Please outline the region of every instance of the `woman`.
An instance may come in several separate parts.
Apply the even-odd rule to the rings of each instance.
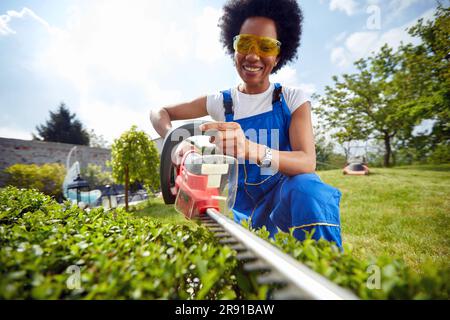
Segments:
[[[199,128],[204,131],[211,130],[219,131],[214,142],[224,153],[246,160],[239,165],[238,188],[235,205],[233,209],[235,220],[250,219],[253,228],[266,226],[272,236],[280,230],[286,232],[293,230],[293,235],[300,240],[305,239],[305,231],[311,232],[314,228],[313,239],[323,238],[334,242],[341,248],[339,205],[341,193],[336,189],[323,183],[315,173],[315,149],[311,118],[311,107],[300,89],[284,87],[269,82],[269,76],[294,59],[300,43],[302,12],[295,0],[231,0],[224,7],[224,13],[219,23],[222,43],[234,60],[235,67],[242,81],[238,87],[223,91],[219,94],[204,96],[190,102],[165,107],[151,112],[150,118],[155,129],[163,138],[171,128],[171,121],[196,118],[209,115],[218,122],[206,123]]]

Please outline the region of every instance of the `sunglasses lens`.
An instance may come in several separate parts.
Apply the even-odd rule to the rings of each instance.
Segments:
[[[234,38],[234,49],[239,53],[243,54],[247,54],[253,49],[255,53],[262,57],[277,56],[280,51],[280,46],[281,44],[278,40],[266,37],[260,37],[253,35],[240,34]]]
[[[279,46],[278,48],[277,42],[272,39],[261,39],[259,43],[259,46],[260,52],[265,54],[269,56],[278,55],[279,51]]]
[[[253,45],[253,41],[250,37],[244,36],[241,35],[240,37],[239,35],[235,41],[235,50],[236,50],[240,53],[248,53],[251,48]]]

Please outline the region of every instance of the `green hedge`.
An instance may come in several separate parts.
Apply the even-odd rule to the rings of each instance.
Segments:
[[[5,184],[22,188],[36,189],[46,194],[54,197],[57,199],[62,199],[62,186],[66,172],[65,166],[57,163],[52,163],[43,165],[29,164],[15,164],[5,169],[4,168]]]
[[[36,191],[18,189],[9,187],[0,191],[0,298],[7,299],[25,298],[46,299],[76,298],[97,299],[121,299],[125,298],[148,299],[164,298],[169,299],[186,299],[190,298],[209,299],[236,298],[234,271],[236,264],[234,253],[230,248],[216,245],[212,235],[204,228],[161,224],[145,218],[137,218],[120,209],[113,212],[106,212],[101,209],[85,212],[67,203],[60,205],[50,198]],[[68,271],[70,266],[80,267],[81,289],[70,290],[67,285]]]
[[[312,233],[308,235],[306,240],[300,244],[293,236],[286,233],[278,233],[274,239],[270,239],[268,231],[262,229],[255,232],[318,273],[323,275],[337,284],[349,289],[362,299],[448,299],[450,295],[450,269],[439,270],[429,262],[424,267],[424,272],[419,274],[406,265],[402,260],[385,256],[375,257],[365,260],[358,259],[353,256],[351,247],[344,243],[344,251],[340,251],[337,247],[322,239],[318,241],[311,239]],[[379,276],[379,282],[375,279]]]
[[[167,299],[244,299],[265,298],[271,288],[256,286],[255,275],[245,273],[235,258],[235,252],[228,247],[219,245],[213,235],[201,225],[178,225],[156,222],[149,217],[137,217],[120,209],[107,212],[100,208],[85,212],[67,203],[62,205],[37,191],[8,187],[0,190],[0,299]],[[340,285],[351,289],[362,298],[388,299],[434,298],[448,299],[450,279],[448,270],[439,271],[432,268],[425,274],[419,276],[406,267],[402,262],[384,258],[368,261],[361,261],[353,257],[349,248],[342,252],[325,241],[316,242],[310,239],[301,243],[288,235],[280,233],[272,242],[316,271],[323,274]],[[369,274],[366,269],[374,262],[381,270],[381,289],[369,289],[366,284]],[[75,267],[80,273],[80,287],[75,289],[66,282],[74,275],[67,273]],[[258,230],[260,236],[268,238],[267,230]]]

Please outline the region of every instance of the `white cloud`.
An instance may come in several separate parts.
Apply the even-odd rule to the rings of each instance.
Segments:
[[[304,92],[307,97],[310,97],[312,94],[317,93],[317,89],[315,84],[309,83],[301,83],[298,87]]]
[[[391,0],[389,3],[388,8],[385,10],[386,14],[386,19],[385,23],[388,24],[393,20],[403,13],[406,10],[410,7],[414,5],[418,2],[421,1],[423,2],[425,0]]]
[[[336,47],[331,49],[331,60],[332,64],[336,65],[339,67],[344,68],[350,65],[351,63],[345,50],[343,47]]]
[[[0,128],[0,137],[8,138],[21,139],[26,140],[30,140],[33,138],[32,137],[31,133],[16,126],[3,126],[1,127]]]
[[[47,29],[47,31],[51,33],[56,33],[60,31],[56,28],[52,27],[47,21],[39,16],[32,10],[24,6],[20,12],[13,10],[8,10],[5,15],[0,15],[0,35],[16,34],[16,31],[11,28],[10,24],[14,17],[15,18],[20,19],[31,18],[36,21]]]
[[[72,8],[73,12],[68,25],[64,33],[54,38],[53,44],[41,58],[40,63],[57,68],[58,73],[83,88],[89,87],[98,73],[104,73],[113,79],[124,82],[130,82],[145,86],[154,79],[153,75],[163,73],[177,72],[177,65],[186,62],[191,52],[195,52],[196,58],[206,63],[214,62],[225,56],[218,41],[218,28],[216,27],[221,11],[210,7],[205,8],[199,16],[192,19],[182,19],[186,16],[190,16],[193,12],[185,12],[176,7],[180,4],[173,1],[165,4],[139,0],[134,1],[131,5],[124,5],[123,1],[100,1],[88,6],[88,11],[80,15],[80,9]],[[189,7],[187,2],[183,7]]]
[[[3,36],[16,33],[15,32],[15,31],[10,28],[9,25],[8,25],[11,19],[12,18],[8,15],[0,15],[0,36],[3,35]]]
[[[299,82],[297,78],[297,72],[294,67],[288,66],[286,66],[281,69],[275,74],[270,76],[272,77],[269,79],[273,82],[278,82],[288,86],[297,86]]]
[[[133,6],[124,6],[122,1],[110,1],[106,2],[98,2],[88,6],[89,10],[82,15],[71,18],[71,24],[61,36],[53,38],[52,45],[42,58],[44,64],[55,67],[60,75],[74,82],[77,86],[85,89],[96,79],[98,74],[104,74],[115,80],[125,82],[129,81],[136,82],[145,81],[151,72],[162,67],[161,63],[164,58],[177,60],[184,55],[187,46],[181,40],[184,38],[176,33],[177,25],[173,24],[167,29],[163,28],[162,20],[158,18],[158,7],[146,1],[139,1],[133,2]],[[174,43],[179,45],[174,47]]]
[[[355,14],[357,10],[358,5],[356,1],[352,0],[331,0],[329,6],[330,10],[332,11],[336,11],[336,10],[345,12],[346,14],[350,16]]]
[[[418,2],[424,0],[391,0],[389,4],[390,8],[395,9],[400,12],[404,10]]]
[[[327,50],[331,50],[336,46],[341,46],[342,44],[345,40],[348,34],[348,32],[344,31],[333,37],[332,41],[327,42],[325,45],[325,49]]]
[[[334,42],[342,42],[345,38],[347,36],[347,32],[342,32],[336,36],[334,40]]]
[[[202,13],[196,20],[196,38],[195,53],[197,59],[210,63],[214,63],[218,60],[227,58],[219,40],[220,34],[220,29],[217,25],[220,17],[222,15],[222,11],[211,7],[204,8]]]
[[[110,142],[117,138],[126,130],[130,129],[131,125],[136,124],[140,130],[149,131],[150,124],[148,118],[148,113],[146,118],[141,112],[137,112],[129,109],[127,105],[114,104],[110,103],[106,103],[100,100],[96,100],[89,97],[84,97],[80,103],[77,113],[78,116],[83,119],[83,124],[88,128],[95,128],[95,132],[102,135]]]
[[[360,57],[367,55],[371,51],[375,48],[379,40],[379,36],[377,32],[372,32],[356,32],[350,35],[345,41],[345,47],[351,52],[353,56]]]
[[[406,30],[416,24],[417,20],[424,17],[424,20],[431,19],[433,16],[434,9],[430,9],[420,16],[400,27],[393,28],[385,32],[376,31],[356,32],[351,34],[345,39],[344,46],[332,47],[330,55],[330,59],[333,64],[341,68],[345,68],[355,61],[361,58],[366,57],[372,53],[377,51],[386,43],[391,47],[395,49],[399,46],[401,42],[417,44],[419,40],[410,36]]]
[[[436,0],[384,0],[367,0],[367,7],[371,5],[375,5],[379,8],[382,19],[382,26],[389,26],[397,20],[402,18],[407,10],[419,4],[423,5],[427,3],[431,5],[436,5]]]
[[[297,87],[301,89],[308,97],[317,91],[316,86],[311,83],[304,83],[300,82],[298,78],[296,69],[290,66],[286,66],[280,70],[274,75],[272,75],[270,80],[273,82],[277,82],[283,85],[293,87]]]
[[[149,120],[149,112],[152,107],[159,107],[187,99],[180,90],[173,89],[172,83],[160,81],[159,76],[166,74],[179,77],[186,75],[179,71],[185,69],[192,53],[201,62],[210,64],[226,58],[219,42],[219,30],[216,26],[222,11],[207,6],[200,14],[190,10],[189,1],[182,4],[175,2],[151,2],[144,0],[136,0],[129,4],[119,0],[95,2],[84,8],[74,6],[64,31],[52,36],[48,50],[39,55],[36,59],[35,66],[40,72],[51,73],[68,80],[75,87],[79,97],[79,105],[72,107],[86,127],[93,129],[110,141],[133,124],[156,136]],[[139,94],[126,100],[126,93],[122,94],[119,99],[109,99],[104,87],[112,83],[111,90],[121,90],[121,87],[132,88]]]

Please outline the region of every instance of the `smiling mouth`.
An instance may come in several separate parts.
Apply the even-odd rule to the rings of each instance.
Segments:
[[[264,68],[262,67],[255,67],[247,66],[243,66],[243,68],[245,71],[252,72],[257,72],[262,70]]]

